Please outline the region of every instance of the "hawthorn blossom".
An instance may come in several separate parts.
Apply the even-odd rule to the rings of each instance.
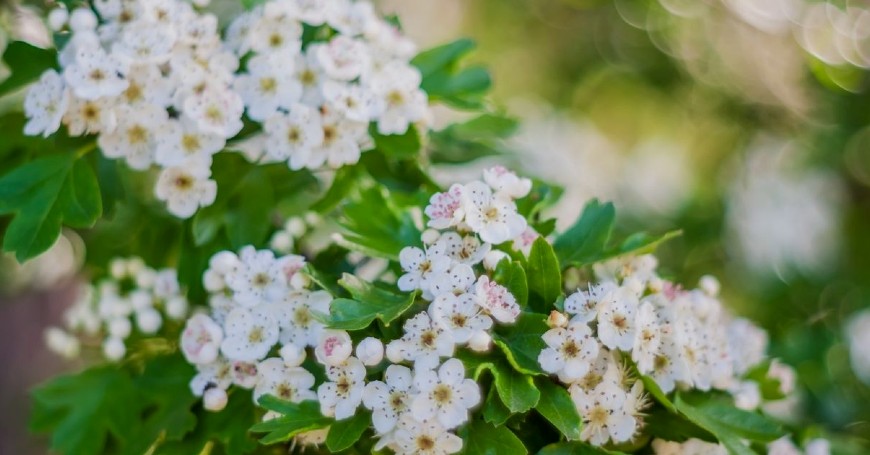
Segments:
[[[463,200],[464,186],[457,184],[453,184],[446,192],[433,194],[430,198],[429,204],[425,209],[425,213],[429,219],[427,226],[437,229],[445,229],[457,225],[464,219],[465,215],[463,204]]]
[[[278,341],[279,331],[278,323],[272,312],[262,307],[247,308],[239,307],[230,312],[224,323],[225,335],[221,345],[221,351],[228,359],[247,361],[254,361],[264,358],[273,345]]]
[[[598,356],[599,350],[598,342],[592,335],[591,330],[587,324],[582,322],[572,322],[565,328],[553,328],[546,332],[542,337],[548,347],[541,351],[538,360],[543,370],[552,374],[557,374],[562,382],[570,383],[578,380],[585,376]]]
[[[417,289],[421,289],[425,292],[429,292],[429,282],[433,275],[447,271],[451,264],[450,258],[447,257],[434,250],[430,253],[425,252],[419,248],[415,247],[405,247],[400,251],[399,258],[401,267],[405,274],[400,277],[397,283],[400,290],[405,291],[412,291]]]
[[[217,183],[210,179],[211,173],[207,167],[197,166],[166,167],[159,176],[155,190],[155,194],[159,200],[166,201],[168,210],[173,214],[181,218],[190,218],[199,207],[207,206],[213,203],[217,194]]]
[[[41,134],[45,137],[57,131],[70,103],[70,96],[62,78],[56,71],[50,70],[42,74],[39,80],[27,94],[24,103],[24,109],[28,120],[24,130],[25,134],[30,135]]]
[[[414,395],[412,370],[404,366],[398,365],[390,365],[386,370],[383,381],[373,381],[366,384],[362,402],[366,408],[372,411],[372,422],[378,434],[386,434],[395,428],[401,416],[409,410],[411,401]]]
[[[456,343],[467,343],[475,333],[487,331],[492,327],[492,319],[481,311],[481,309],[476,303],[474,295],[468,293],[457,295],[451,293],[439,294],[430,305],[428,311],[432,321],[447,330]]]
[[[526,178],[521,178],[511,171],[502,166],[494,166],[494,167],[483,170],[483,179],[495,192],[504,194],[511,198],[516,199],[522,198],[528,195],[532,187],[532,183],[530,179]]]
[[[510,323],[515,322],[520,313],[520,308],[514,296],[503,286],[491,280],[485,275],[479,277],[475,287],[475,302],[489,314],[498,321],[504,323]]]
[[[489,186],[479,181],[466,184],[462,194],[465,213],[465,221],[474,232],[478,233],[483,241],[494,244],[498,244],[515,238],[521,234],[527,226],[525,218],[517,212],[516,206],[511,199],[498,193],[493,194]]]
[[[298,367],[288,367],[278,358],[269,358],[258,364],[257,369],[259,377],[253,395],[255,402],[264,395],[272,395],[283,400],[298,403],[303,401],[316,399],[316,394],[311,389],[315,382],[314,376],[304,368]]]
[[[403,327],[404,334],[401,338],[390,343],[402,359],[413,362],[417,369],[433,368],[438,365],[440,357],[447,357],[453,354],[455,341],[450,333],[443,328],[436,322],[434,322],[426,312],[421,312],[406,321]]]
[[[345,361],[339,364],[329,366],[326,371],[327,378],[331,381],[322,384],[318,387],[317,395],[321,408],[321,413],[326,416],[331,416],[338,420],[343,420],[353,416],[358,406],[362,403],[365,386],[364,380],[366,373],[365,367],[360,360],[354,357],[348,357]]]
[[[414,374],[414,384],[419,391],[411,405],[411,410],[415,418],[419,420],[435,419],[447,429],[455,428],[468,420],[468,410],[478,404],[481,400],[479,386],[471,379],[465,378],[465,370],[463,364],[459,360],[451,358],[445,361],[437,370],[419,369]]]
[[[211,318],[203,314],[198,314],[188,319],[182,334],[181,343],[181,350],[188,362],[196,364],[207,364],[216,360],[218,355],[220,346],[223,336],[223,332],[220,326],[214,322]]]
[[[343,364],[351,356],[353,348],[351,339],[347,332],[339,330],[324,330],[321,334],[317,345],[315,349],[315,356],[320,363],[326,366],[334,366]]]

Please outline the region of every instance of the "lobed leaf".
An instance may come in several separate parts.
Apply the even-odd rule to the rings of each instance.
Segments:
[[[612,231],[615,218],[615,211],[612,203],[601,204],[596,198],[586,204],[578,220],[566,231],[557,237],[553,243],[554,250],[563,269],[569,266],[582,266],[596,261],[602,256]]]

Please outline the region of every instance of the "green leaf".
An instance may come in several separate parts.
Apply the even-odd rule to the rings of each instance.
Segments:
[[[0,214],[15,214],[7,229],[3,242],[4,251],[15,252],[18,260],[22,262],[47,250],[56,240],[64,223],[77,228],[91,227],[102,214],[102,200],[94,172],[85,161],[75,159],[73,153],[44,157],[22,165],[0,178]]]
[[[43,72],[56,66],[57,54],[54,49],[43,49],[22,41],[15,41],[8,44],[3,54],[3,60],[11,70],[11,75],[0,84],[0,97],[39,79]]]
[[[466,55],[474,49],[477,45],[472,40],[465,38],[421,52],[411,60],[411,64],[417,67],[425,78],[438,71],[456,64],[462,57]]]
[[[462,123],[452,124],[439,131],[431,132],[429,136],[430,146],[430,159],[435,163],[448,163],[455,164],[466,163],[484,157],[501,153],[501,140],[516,131],[518,123],[515,119],[496,114],[486,113]]]
[[[220,412],[207,411],[198,406],[197,423],[193,432],[185,436],[183,440],[164,443],[157,448],[155,455],[186,455],[210,453],[203,450],[217,443],[223,451],[212,450],[211,453],[224,453],[228,455],[241,455],[253,452],[257,447],[257,442],[250,436],[248,429],[257,419],[259,414],[251,398],[251,393],[237,388],[231,391],[227,406]]]
[[[640,232],[633,234],[628,237],[617,247],[604,252],[598,260],[603,260],[618,256],[629,254],[644,254],[652,252],[660,245],[665,242],[682,235],[682,230],[673,230],[661,235],[651,235],[645,232]]]
[[[387,325],[398,317],[413,304],[416,294],[397,293],[363,281],[353,275],[345,274],[339,281],[340,285],[346,289],[352,295],[353,299],[335,299],[331,304],[329,318],[324,321],[329,327],[346,330],[359,330],[367,327],[374,319],[379,319]]]
[[[491,77],[487,71],[480,67],[460,68],[460,60],[476,47],[473,41],[466,39],[462,39],[421,53],[410,62],[419,69],[423,77],[421,87],[429,96],[430,100],[439,100],[459,108],[465,109],[482,107],[482,98],[492,85]]]
[[[360,175],[360,168],[357,166],[344,166],[337,171],[329,189],[321,198],[310,207],[310,209],[319,213],[324,214],[333,210],[356,188]]]
[[[553,247],[562,267],[575,266],[581,266],[595,261],[602,255],[612,230],[615,217],[615,210],[611,203],[601,204],[598,200],[594,199],[586,204],[580,217],[569,229],[556,238]]]
[[[284,414],[277,418],[256,424],[249,429],[253,433],[269,433],[260,439],[261,443],[267,445],[286,441],[302,432],[327,427],[333,422],[332,418],[324,417],[320,412],[320,406],[317,401],[311,400],[295,403],[284,401],[269,395],[260,398],[259,402],[264,408]]]
[[[482,414],[486,422],[491,423],[496,426],[499,426],[503,424],[511,417],[512,413],[504,404],[498,396],[495,390],[495,387],[491,387],[484,402]]]
[[[546,316],[541,314],[522,312],[514,326],[498,326],[493,337],[494,344],[502,350],[511,366],[521,373],[533,375],[543,375],[544,373],[538,362],[538,357],[540,353],[546,346],[541,336],[549,329],[546,323]]]
[[[539,237],[533,244],[528,259],[528,280],[530,294],[538,298],[532,300],[532,309],[539,312],[545,313],[553,308],[553,304],[562,294],[562,279],[560,266],[552,247],[545,238]],[[535,300],[539,301],[542,305],[534,305]]]
[[[421,246],[420,231],[407,211],[399,211],[390,200],[389,195],[385,189],[376,186],[362,191],[358,198],[344,206],[344,216],[340,223],[345,229],[345,233],[335,242],[349,249],[356,250],[369,255],[397,261],[400,250],[407,246]]]
[[[371,412],[358,410],[356,414],[348,419],[337,421],[330,426],[326,441],[326,445],[329,450],[334,453],[344,450],[352,446],[361,439],[363,433],[371,425]]]
[[[528,451],[519,438],[510,430],[505,426],[495,426],[482,420],[475,419],[464,431],[464,446],[462,454],[471,455],[508,455],[527,454]]]
[[[395,159],[401,159],[416,158],[421,148],[421,140],[417,129],[413,124],[409,125],[408,129],[404,134],[388,135],[379,134],[376,127],[373,123],[369,131],[374,141],[376,149],[381,151],[386,156]]]
[[[548,378],[536,378],[535,383],[542,396],[535,408],[539,413],[551,423],[569,440],[579,440],[581,436],[582,426],[582,421],[576,408],[568,392],[565,388],[554,383]]]
[[[576,442],[566,442],[551,444],[546,446],[538,452],[538,455],[622,455],[622,452],[607,450],[601,447],[593,446],[589,444],[575,441]]]
[[[669,411],[673,413],[678,412],[675,405],[673,403],[662,390],[653,378],[640,373],[636,366],[632,364],[632,368],[635,375],[642,381],[644,388],[656,401],[662,405]]]
[[[746,375],[746,379],[752,380],[758,384],[762,397],[766,401],[773,401],[785,398],[786,396],[782,391],[781,384],[779,379],[768,375],[770,369],[771,361],[767,360],[752,368]]]
[[[226,231],[233,248],[239,249],[247,245],[259,245],[264,241],[270,229],[270,213],[274,205],[274,194],[270,182],[260,170],[252,169],[244,178],[238,191],[228,205],[225,217]]]
[[[785,435],[780,426],[758,413],[742,410],[719,401],[714,397],[703,396],[699,398],[695,396],[690,405],[681,394],[677,394],[674,404],[679,411],[691,421],[711,433],[734,455],[746,455],[755,453],[743,441],[743,439],[758,442],[770,442]]]
[[[517,261],[511,261],[506,259],[499,262],[493,276],[493,280],[507,288],[516,299],[521,308],[525,308],[528,302],[528,286],[525,272],[521,264]]]
[[[111,366],[88,369],[80,374],[60,376],[38,387],[32,394],[34,405],[31,418],[31,430],[42,433],[51,432],[51,449],[59,453],[74,455],[100,454],[108,444],[123,445],[132,433],[136,433],[143,404],[129,375],[123,371]]]

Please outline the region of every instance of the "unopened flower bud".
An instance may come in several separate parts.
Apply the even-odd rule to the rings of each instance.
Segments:
[[[64,7],[59,7],[54,9],[49,13],[48,18],[48,25],[51,30],[56,32],[62,30],[66,25],[68,21],[69,17],[69,13]]]
[[[126,353],[126,347],[121,339],[113,337],[109,337],[104,340],[102,347],[104,356],[111,361],[118,361],[122,359]]]
[[[500,261],[508,257],[508,255],[502,251],[498,250],[492,250],[485,254],[483,261],[483,264],[486,269],[491,271],[496,269],[497,266]]]
[[[149,334],[154,334],[159,330],[162,324],[162,318],[159,312],[153,308],[149,307],[150,308],[145,308],[136,312],[136,320],[137,326],[142,333]]]
[[[282,253],[287,253],[291,251],[293,247],[294,243],[293,237],[286,231],[277,231],[272,237],[270,241],[270,245],[271,249],[275,250]]]
[[[425,245],[431,245],[435,243],[439,238],[440,234],[437,230],[431,229],[426,229],[422,234],[422,240]]]
[[[347,332],[339,330],[325,330],[321,335],[318,343],[315,349],[315,355],[318,362],[328,366],[336,366],[341,364],[351,356],[353,347],[351,339]]]
[[[394,340],[386,345],[385,352],[387,359],[392,363],[396,364],[401,363],[404,359],[402,355],[400,345],[398,340]]]
[[[379,340],[372,337],[368,337],[361,341],[357,346],[356,351],[356,355],[362,362],[365,366],[373,366],[380,363],[384,356],[384,344]]]
[[[564,314],[556,310],[552,310],[547,320],[547,323],[550,328],[562,328],[567,327],[569,321],[568,317]]]
[[[219,412],[225,408],[227,404],[228,398],[226,391],[218,387],[214,387],[207,389],[203,395],[203,405],[206,410],[214,412]]]
[[[295,367],[301,365],[304,361],[306,357],[306,352],[303,347],[300,347],[294,344],[285,344],[279,351],[280,355],[286,366],[291,367]]]
[[[707,294],[712,297],[718,296],[720,289],[720,284],[718,280],[714,277],[710,275],[705,275],[700,278],[699,283],[699,287]]]
[[[474,333],[469,340],[468,345],[470,349],[476,352],[486,352],[490,350],[491,346],[492,338],[490,334],[487,331],[481,330]]]
[[[288,233],[290,235],[295,238],[298,238],[305,234],[307,227],[305,222],[302,218],[294,217],[287,220],[285,224],[285,229]]]
[[[97,17],[89,8],[83,7],[82,8],[78,8],[73,11],[69,20],[71,29],[75,32],[79,32],[93,30],[97,27]]]
[[[129,319],[125,317],[117,317],[108,322],[108,331],[111,336],[117,338],[122,339],[127,338],[130,334],[132,329],[132,325]]]

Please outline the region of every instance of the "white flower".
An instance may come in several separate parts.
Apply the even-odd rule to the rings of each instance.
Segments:
[[[633,416],[627,413],[624,406],[627,396],[626,392],[613,382],[606,380],[592,390],[588,392],[576,384],[570,387],[569,391],[583,421],[582,439],[600,447],[610,440],[616,443],[628,441],[634,434],[637,423]]]
[[[209,316],[202,314],[198,314],[193,316],[188,320],[182,333],[181,342],[181,350],[187,361],[196,364],[207,364],[215,361],[218,355],[221,342],[223,338],[223,332],[220,326],[212,320]]]
[[[153,335],[159,330],[163,322],[162,317],[159,311],[152,307],[149,307],[136,311],[135,315],[137,328],[144,334]]]
[[[207,411],[218,412],[222,410],[227,406],[228,398],[226,391],[217,387],[213,387],[205,390],[203,397],[203,406]]]
[[[323,95],[325,100],[333,111],[342,113],[346,117],[351,120],[359,122],[368,122],[372,119],[373,113],[373,102],[369,92],[359,85],[332,81],[326,81],[323,86]]]
[[[373,95],[377,99],[379,111],[378,118],[378,131],[382,134],[402,134],[406,132],[410,124],[423,120],[428,115],[428,100],[426,94],[419,88],[422,78],[418,69],[399,61],[391,61],[371,78],[370,85]]]
[[[574,315],[573,319],[584,322],[591,322],[598,316],[598,307],[603,300],[613,298],[612,293],[616,288],[615,284],[611,282],[605,282],[597,285],[590,283],[588,291],[579,290],[568,296],[564,303],[564,308],[567,313]]]
[[[372,337],[367,337],[358,344],[356,348],[356,356],[367,366],[374,366],[380,363],[384,356],[384,345],[379,339]]]
[[[474,265],[480,263],[491,250],[491,245],[487,243],[481,243],[479,239],[474,235],[470,235],[460,236],[457,232],[444,232],[434,243],[432,249],[440,251],[455,261],[468,265]]]
[[[239,94],[227,89],[207,89],[200,94],[188,97],[184,102],[182,110],[191,120],[195,121],[201,131],[226,138],[230,138],[234,136],[242,129],[243,125],[241,118],[244,110],[244,104]]]
[[[24,130],[25,134],[30,135],[41,134],[45,137],[57,131],[70,103],[70,96],[62,78],[54,69],[44,72],[37,83],[28,90],[24,103],[24,109],[28,120]]]
[[[362,402],[365,383],[366,369],[360,360],[354,357],[349,357],[343,363],[328,367],[326,372],[327,378],[332,382],[326,382],[318,387],[317,395],[321,408],[321,413],[326,416],[332,416],[337,420],[342,420],[353,416],[357,408]]]
[[[226,142],[224,137],[200,131],[195,123],[185,117],[180,120],[169,120],[158,133],[155,157],[155,162],[163,166],[180,166],[189,162],[201,163],[206,167],[210,166],[212,156],[223,149]]]
[[[86,100],[73,97],[70,101],[67,111],[62,120],[67,127],[68,133],[73,136],[113,131],[117,124],[117,118],[115,104],[108,99]]]
[[[112,44],[112,55],[129,63],[162,64],[168,61],[177,37],[177,30],[175,26],[170,24],[163,24],[141,20],[125,25],[119,39]]]
[[[102,344],[103,355],[110,361],[118,361],[122,359],[126,353],[126,347],[121,339],[114,337],[107,337]]]
[[[315,355],[318,362],[326,366],[334,366],[343,364],[352,354],[353,347],[351,339],[347,332],[340,330],[325,330],[320,334],[320,338],[315,349]]]
[[[199,207],[205,207],[213,204],[217,193],[217,183],[210,179],[211,172],[208,167],[196,165],[194,166],[178,166],[166,168],[160,173],[155,189],[155,194],[158,199],[167,202],[167,207],[171,213],[181,218],[189,218],[196,212]]]
[[[459,224],[465,216],[463,204],[463,196],[464,187],[458,184],[454,184],[445,192],[434,193],[430,198],[429,203],[425,209],[425,213],[429,219],[427,225],[432,228],[439,229],[445,229]]]
[[[429,290],[433,296],[437,297],[442,294],[447,293],[458,295],[468,292],[475,282],[476,277],[472,268],[468,265],[460,263],[451,265],[450,269],[443,272],[430,274],[429,283]]]
[[[259,368],[257,363],[241,361],[233,361],[231,364],[231,373],[232,383],[240,387],[247,389],[253,389],[259,382],[260,377],[259,372]]]
[[[273,345],[278,341],[279,331],[278,323],[273,314],[262,307],[249,308],[239,307],[230,312],[225,321],[225,336],[221,346],[221,351],[228,359],[246,361],[256,361],[266,356]]]
[[[662,341],[662,336],[654,306],[649,302],[645,302],[641,304],[636,317],[636,330],[634,343],[632,351],[632,358],[635,362],[640,372],[646,374],[652,371],[656,357],[659,355],[659,351]]]
[[[390,343],[387,348],[388,357],[390,353],[390,346],[394,346],[397,355],[404,360],[414,362],[416,368],[433,368],[438,365],[440,357],[447,357],[452,355],[454,350],[454,341],[450,333],[446,331],[436,323],[434,323],[426,312],[421,312],[406,321],[403,326],[404,333],[403,337]]]
[[[266,119],[263,127],[266,134],[266,152],[269,157],[278,160],[287,161],[291,169],[297,170],[305,167],[310,160],[314,149],[322,144],[324,137],[324,132],[320,116],[313,108],[300,104],[292,104],[288,114],[275,114]]]
[[[299,100],[302,94],[302,84],[294,77],[293,62],[293,54],[285,54],[271,53],[267,54],[256,55],[249,60],[247,64],[248,74],[238,75],[233,84],[245,103],[248,115],[251,119],[262,122],[278,112],[279,108],[288,109],[292,112],[291,106]]]
[[[429,291],[429,280],[435,274],[447,271],[451,264],[451,259],[434,251],[430,255],[419,248],[415,247],[405,247],[400,252],[399,258],[401,267],[405,274],[400,277],[397,283],[399,289],[406,292],[421,289],[425,291]]]
[[[491,349],[492,345],[492,338],[488,331],[478,331],[474,332],[468,342],[468,346],[472,351],[479,352],[487,352]]]
[[[299,52],[301,45],[302,27],[299,22],[288,17],[275,14],[271,17],[265,15],[253,24],[249,31],[249,41],[251,49],[259,53],[283,53],[290,54]]]
[[[529,255],[533,244],[540,236],[538,232],[530,226],[527,226],[525,230],[518,236],[514,240],[512,245],[513,249],[521,252],[527,256]]]
[[[308,52],[314,52],[325,74],[333,79],[345,81],[350,81],[359,77],[368,69],[370,60],[369,51],[364,43],[344,35],[338,35],[326,44],[316,44],[309,47]]]
[[[365,392],[363,396],[363,405],[372,411],[372,422],[378,434],[384,434],[394,429],[399,419],[410,407],[410,403],[413,396],[413,380],[411,370],[405,366],[397,365],[390,365],[386,370],[383,381],[372,381],[365,386]]]
[[[323,142],[313,149],[307,164],[307,168],[314,169],[321,168],[325,163],[334,169],[342,166],[358,162],[362,150],[361,146],[367,140],[371,141],[368,132],[368,124],[364,122],[352,121],[334,111],[322,109],[321,119],[323,132]]]
[[[483,275],[478,280],[475,286],[475,302],[484,309],[494,318],[498,321],[504,323],[510,323],[515,322],[520,313],[520,307],[515,298],[506,288],[491,280],[487,276]]]
[[[476,304],[474,295],[468,294],[455,295],[451,293],[438,295],[429,307],[428,313],[435,323],[449,332],[456,343],[465,343],[469,341],[474,333],[489,330],[492,325],[492,319],[488,316],[481,313],[481,308]]]
[[[464,186],[463,195],[463,203],[465,210],[465,221],[474,232],[478,233],[483,241],[494,244],[498,244],[513,239],[522,233],[528,225],[525,218],[519,214],[513,201],[505,196],[498,194],[493,194],[489,186],[481,182],[472,182]]]
[[[134,108],[123,106],[117,112],[117,126],[111,133],[103,132],[98,139],[98,144],[105,155],[110,158],[125,158],[128,165],[132,168],[138,170],[145,170],[153,163],[154,155],[157,145],[158,133],[168,119],[167,112],[162,108],[152,105],[144,105]]]
[[[605,300],[598,306],[598,336],[603,345],[611,349],[631,350],[634,344],[637,306],[638,308],[638,300],[635,294],[625,288],[619,288],[614,294],[614,298]]]
[[[286,366],[291,367],[300,366],[304,361],[306,357],[306,352],[304,348],[293,344],[284,344],[280,349],[279,353]]]
[[[597,359],[599,351],[598,341],[594,338],[588,325],[581,322],[574,322],[569,324],[567,328],[553,328],[544,333],[542,337],[548,347],[541,351],[538,360],[542,368],[549,373],[558,374],[561,381],[566,383],[575,382],[584,377],[589,371],[593,362]]]
[[[72,359],[78,356],[80,352],[80,344],[78,339],[73,335],[57,327],[49,327],[44,333],[45,343],[50,350],[68,359]]]
[[[447,429],[455,428],[468,420],[468,410],[480,402],[480,388],[474,380],[465,378],[465,370],[462,362],[457,359],[451,358],[444,362],[437,371],[426,369],[418,369],[415,373],[414,384],[420,393],[414,399],[411,406],[411,411],[416,419],[421,420],[436,419]]]
[[[214,387],[226,389],[232,384],[231,369],[231,364],[222,358],[218,358],[215,362],[208,364],[196,364],[195,366],[198,372],[191,380],[189,385],[192,393],[196,396],[202,396],[207,389]]]
[[[271,251],[263,250],[257,251],[250,245],[241,250],[239,257],[239,263],[235,270],[225,276],[226,283],[230,289],[234,291],[233,295],[236,302],[244,306],[253,306],[263,302],[276,301],[286,289],[286,277],[283,272],[281,265],[275,258]]]
[[[74,62],[65,68],[63,75],[76,97],[91,100],[103,97],[109,97],[119,95],[127,89],[128,83],[123,76],[126,72],[126,66],[113,56],[108,55],[100,48],[80,47],[76,53]]]
[[[272,395],[283,400],[298,403],[303,401],[316,399],[316,395],[311,389],[315,382],[314,376],[302,367],[287,367],[280,358],[269,358],[258,364],[257,368],[259,379],[253,393],[255,402],[264,395]]]
[[[531,180],[527,178],[520,178],[513,172],[502,166],[494,166],[483,171],[483,176],[484,180],[495,192],[504,194],[513,199],[517,199],[522,198],[528,195],[532,186]]]
[[[313,313],[328,314],[332,296],[325,291],[313,291],[315,292],[295,293],[289,295],[288,300],[290,304],[289,312],[290,316],[281,324],[288,324],[289,328],[281,334],[281,343],[291,343],[301,346],[316,346],[324,329],[324,325],[316,320]]]
[[[761,405],[762,399],[760,388],[758,383],[753,381],[738,381],[730,387],[729,391],[734,398],[734,405],[738,408],[746,410],[755,410]]]
[[[462,448],[463,440],[454,434],[449,432],[435,419],[423,422],[418,421],[409,416],[401,420],[394,436],[396,454],[401,455],[445,455],[459,452]]]

